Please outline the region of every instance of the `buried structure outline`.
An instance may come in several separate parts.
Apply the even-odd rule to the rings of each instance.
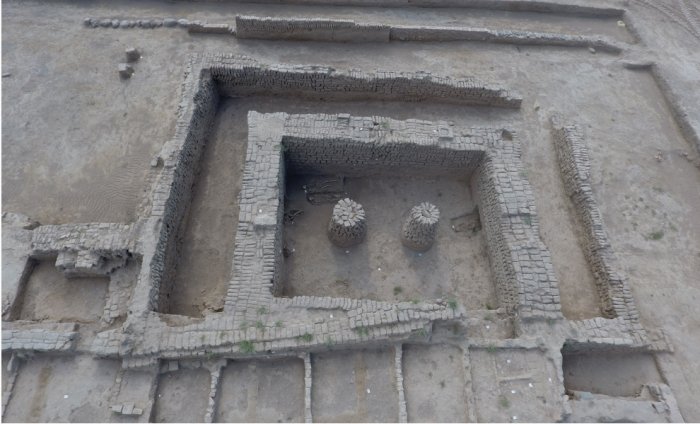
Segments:
[[[557,116],[552,123],[567,191],[586,216],[581,217],[590,247],[587,259],[595,274],[604,317],[571,322],[562,317],[558,286],[548,250],[539,237],[539,221],[532,192],[520,159],[520,143],[512,131],[492,128],[459,128],[446,121],[397,120],[381,117],[360,117],[344,114],[248,113],[249,134],[239,202],[240,213],[224,310],[198,319],[182,317],[175,326],[160,311],[167,310],[167,294],[178,252],[178,231],[189,204],[192,184],[221,96],[271,94],[334,98],[425,100],[517,108],[522,100],[517,94],[470,79],[454,80],[425,73],[405,74],[384,71],[373,74],[320,67],[261,64],[247,57],[219,54],[197,54],[188,62],[174,138],[167,142],[153,163],[157,177],[151,191],[149,212],[135,223],[46,225],[24,230],[32,242],[27,243],[26,265],[7,300],[3,296],[3,318],[12,319],[21,305],[22,288],[35,261],[56,255],[56,266],[68,275],[108,275],[130,261],[142,264],[135,285],[110,287],[102,325],[90,343],[82,343],[79,323],[3,322],[3,352],[13,352],[13,361],[36,352],[63,353],[78,351],[100,357],[121,359],[125,372],[148,372],[156,385],[159,369],[175,361],[208,367],[212,373],[212,385],[206,419],[211,421],[216,407],[216,387],[223,359],[286,356],[301,356],[305,363],[306,419],[311,421],[311,352],[365,346],[396,346],[399,372],[401,342],[428,343],[441,337],[438,327],[484,316],[445,300],[405,302],[306,296],[278,298],[283,280],[283,230],[285,173],[288,168],[321,173],[329,167],[347,176],[387,172],[410,172],[419,167],[423,173],[469,172],[487,242],[499,305],[496,312],[514,325],[516,338],[496,342],[464,336],[459,343],[467,357],[469,349],[510,349],[542,352],[557,386],[554,419],[565,418],[571,411],[564,394],[561,346],[571,352],[595,349],[649,351],[669,348],[651,341],[641,324],[625,277],[614,267],[614,257],[587,181],[588,158],[580,131]],[[116,414],[152,413],[153,399],[138,404],[112,408]],[[399,420],[406,420],[406,407],[401,386]],[[667,388],[654,386],[662,401],[672,396]],[[264,309],[266,321],[256,326],[243,324],[256,321]],[[475,414],[474,400],[466,390],[470,414]],[[353,154],[342,156],[332,150],[342,146]],[[4,399],[11,397],[11,384]]]

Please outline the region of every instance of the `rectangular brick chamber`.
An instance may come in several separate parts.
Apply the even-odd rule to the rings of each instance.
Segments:
[[[529,187],[520,166],[518,145],[503,139],[503,130],[475,128],[461,129],[442,121],[396,120],[380,117],[355,117],[344,114],[289,115],[284,113],[266,114],[249,112],[249,139],[240,216],[251,223],[248,242],[239,228],[237,255],[242,262],[256,244],[253,240],[262,238],[262,257],[257,268],[249,262],[239,268],[249,274],[234,276],[232,303],[237,299],[236,294],[260,288],[278,295],[302,295],[367,298],[381,300],[422,300],[439,297],[453,299],[472,309],[503,307],[507,310],[559,317],[558,293],[547,251],[537,236],[538,224]],[[430,195],[437,204],[443,191],[467,212],[478,213],[478,221],[460,241],[469,244],[468,237],[484,237],[481,270],[465,265],[463,275],[449,275],[466,260],[458,255],[436,266],[435,257],[443,254],[449,257],[449,249],[441,252],[438,242],[434,251],[419,255],[398,244],[398,226],[401,210],[418,201],[416,193]],[[301,194],[299,179],[329,178],[332,185],[339,185],[340,174],[347,182],[337,197],[353,191],[377,203],[373,209],[378,218],[378,230],[372,230],[368,217],[368,248],[341,249],[331,246],[324,233],[332,204],[326,204],[310,214],[307,231],[285,230],[305,220],[295,205],[303,204],[308,192]],[[293,238],[311,251],[298,253],[290,242]],[[311,258],[311,262],[294,264],[294,256]],[[305,284],[309,271],[320,284]],[[387,236],[373,239],[372,231],[384,231]],[[483,226],[483,235],[473,234],[479,226]],[[454,231],[451,224],[441,232]],[[389,195],[379,194],[384,189]]]
[[[183,250],[183,240],[187,225],[187,218],[193,198],[193,186],[200,168],[204,151],[218,110],[220,98],[261,95],[279,95],[327,100],[361,100],[368,99],[447,102],[514,108],[520,107],[521,98],[501,88],[484,84],[472,78],[457,80],[436,76],[423,72],[411,73],[389,72],[366,73],[359,71],[337,71],[331,68],[315,66],[265,65],[243,56],[215,54],[192,55],[186,73],[175,136],[163,147],[160,157],[164,166],[152,192],[151,216],[159,221],[154,237],[155,249],[144,262],[146,269],[136,289],[134,311],[144,313],[149,311],[170,312],[173,308],[171,298],[176,285],[187,286],[187,281],[177,281],[177,265]],[[234,265],[231,278],[236,279]]]
[[[249,116],[249,136],[239,201],[239,216],[224,313],[251,310],[270,303],[272,295],[284,294],[284,199],[287,175],[342,175],[350,179],[440,179],[463,184],[464,204],[476,204],[496,295],[487,294],[469,307],[501,307],[524,318],[561,318],[558,291],[548,252],[538,237],[539,225],[529,184],[523,176],[519,144],[512,142],[510,133],[499,129],[456,129],[446,122],[399,121],[378,117],[352,117],[348,115],[290,115],[279,113],[262,115],[251,112]],[[176,134],[160,153],[164,167],[153,191],[151,216],[158,220],[154,253],[144,259],[145,272],[136,288],[133,311],[140,312],[167,310],[167,293],[172,290],[173,272],[178,259],[178,233],[191,201],[192,187],[204,147],[217,111],[220,96],[278,95],[314,97],[319,99],[399,99],[407,101],[457,102],[500,107],[518,107],[521,100],[504,89],[490,87],[471,79],[457,81],[424,73],[409,74],[392,72],[370,74],[313,66],[261,65],[248,58],[222,55],[194,56],[186,75]],[[403,292],[398,283],[390,282],[391,292]],[[471,196],[467,196],[467,186],[471,186]]]
[[[285,209],[282,224],[284,228],[283,266],[281,294],[285,296],[324,296],[391,301],[421,301],[450,298],[472,309],[494,308],[497,301],[489,264],[485,238],[481,230],[475,198],[472,194],[471,183],[475,171],[486,153],[481,144],[488,135],[473,134],[478,141],[474,144],[453,140],[453,127],[445,122],[436,124],[422,121],[396,121],[380,117],[361,118],[344,115],[290,115],[287,120],[282,145],[285,175]],[[361,204],[366,214],[367,233],[363,243],[347,248],[333,246],[326,233],[335,202],[348,197]],[[428,201],[441,211],[436,241],[428,251],[418,252],[403,246],[400,237],[401,225],[411,208]]]

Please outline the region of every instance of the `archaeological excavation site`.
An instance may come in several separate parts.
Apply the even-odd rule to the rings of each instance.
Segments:
[[[700,0],[163,0],[69,1],[2,1],[2,422],[700,422],[700,240]]]

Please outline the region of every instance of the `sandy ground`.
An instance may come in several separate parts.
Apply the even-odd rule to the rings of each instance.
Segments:
[[[30,275],[26,285],[22,304],[19,315],[19,319],[26,320],[50,320],[88,322],[98,321],[103,313],[110,279],[105,277],[75,278],[68,279],[54,265],[55,259],[39,261]]]
[[[686,420],[700,421],[700,406],[694,396],[700,388],[700,318],[695,312],[700,292],[697,283],[700,272],[700,178],[693,146],[682,137],[660,92],[648,73],[623,69],[618,57],[577,49],[531,48],[471,43],[394,43],[376,45],[242,41],[220,36],[190,36],[183,30],[128,30],[84,29],[82,17],[115,15],[114,2],[75,3],[71,2],[3,2],[3,73],[11,74],[3,79],[3,210],[25,213],[45,224],[89,221],[132,222],[141,211],[140,205],[149,186],[149,162],[173,132],[185,57],[189,52],[212,51],[238,52],[273,62],[328,64],[340,68],[422,70],[458,77],[472,75],[516,89],[524,96],[521,112],[415,104],[331,105],[296,104],[279,98],[261,100],[255,107],[261,111],[282,110],[292,112],[328,110],[406,118],[455,120],[456,125],[508,126],[514,128],[524,148],[523,160],[534,190],[544,241],[550,248],[561,289],[562,306],[568,318],[590,317],[599,313],[576,238],[576,227],[558,181],[556,158],[547,122],[551,112],[560,112],[583,124],[591,150],[594,191],[614,248],[626,272],[644,323],[650,329],[664,329],[675,348],[675,354],[656,355],[662,372],[674,390]],[[622,41],[628,38],[614,20],[575,19],[537,15],[456,10],[391,9],[301,8],[234,4],[119,2],[119,15],[142,17],[171,15],[225,21],[236,13],[297,14],[377,19],[402,23],[456,21],[475,26],[529,28],[603,34]],[[665,73],[687,105],[699,104],[700,59],[696,40],[668,20],[657,20],[652,12],[633,4],[637,28]],[[132,79],[122,83],[115,72],[125,47],[135,45],[145,51]],[[194,302],[197,313],[216,303],[202,297]],[[693,122],[700,122],[697,108],[689,108]],[[662,237],[655,241],[649,234],[662,231]],[[225,264],[214,273],[226,275]]]
[[[287,191],[288,209],[304,211],[293,222],[285,224],[285,243],[290,254],[286,262],[287,281],[284,295],[311,295],[373,299],[378,300],[425,301],[438,298],[454,298],[469,309],[495,308],[497,304],[483,232],[455,232],[452,228],[452,219],[474,211],[475,207],[467,181],[447,178],[405,178],[397,177],[347,178],[345,184],[347,196],[363,205],[367,218],[367,237],[362,244],[347,249],[335,247],[328,239],[326,231],[334,203],[314,205],[307,201],[302,187],[309,182],[307,178],[298,177],[288,179]],[[417,253],[401,245],[400,233],[403,220],[412,207],[425,201],[430,202],[440,208],[440,217],[436,242],[426,253]]]
[[[219,401],[216,418],[216,422],[304,422],[304,362],[299,359],[286,359],[270,361],[237,361],[229,362],[222,374],[223,379],[220,384]]]
[[[100,359],[95,359],[88,356],[54,357],[38,355],[23,363],[14,387],[13,394],[3,418],[5,422],[51,422],[62,421],[79,422],[110,421],[111,414],[109,400],[112,385],[121,366],[120,361]]]

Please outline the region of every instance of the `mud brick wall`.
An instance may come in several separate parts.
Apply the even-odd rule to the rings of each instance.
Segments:
[[[236,16],[236,38],[265,39],[335,41],[370,42],[389,42],[390,27],[384,25],[358,24],[352,21],[346,20],[322,19],[280,18],[245,16]]]
[[[233,267],[233,278],[229,285],[225,305],[225,312],[234,314],[241,319],[245,319],[246,314],[252,315],[250,319],[255,319],[256,309],[267,305],[273,294],[279,291],[284,262],[282,254],[283,234],[282,224],[284,209],[284,164],[281,149],[281,138],[286,114],[280,113],[263,115],[255,112],[248,112],[248,144],[239,199],[240,212],[234,248]]]
[[[169,285],[178,255],[177,234],[180,230],[190,203],[192,187],[199,165],[202,152],[215,117],[219,98],[215,85],[208,71],[198,66],[197,60],[192,60],[187,68],[175,134],[162,150],[163,169],[155,185],[152,195],[151,215],[144,231],[155,239],[155,245],[146,244],[142,271],[133,296],[132,310],[141,313],[167,307],[167,296],[159,296],[169,292]]]
[[[502,141],[490,149],[480,166],[473,182],[478,198],[480,217],[486,236],[490,261],[496,284],[496,291],[500,306],[511,312],[517,313],[521,319],[539,318],[562,319],[558,285],[551,261],[550,253],[539,237],[539,223],[534,204],[534,196],[527,180],[520,159],[520,148],[518,143]]]
[[[620,272],[620,268],[608,238],[590,183],[590,161],[582,130],[577,125],[564,123],[561,117],[555,116],[551,120],[554,139],[561,173],[567,193],[573,202],[579,223],[583,228],[581,241],[585,256],[593,273],[604,316],[608,318],[622,317],[631,324],[638,322],[638,315],[626,277]]]
[[[291,115],[287,120],[283,139],[285,159],[290,173],[309,174],[342,174],[348,176],[389,175],[470,175],[477,167],[483,156],[487,143],[497,138],[497,133],[478,129],[469,132],[470,138],[454,132],[449,122],[432,122],[415,120],[399,121],[381,117],[366,118],[354,117],[345,114],[331,115],[320,114],[316,115]]]
[[[83,224],[46,225],[37,227],[32,233],[32,256],[39,257],[45,257],[54,256],[60,252],[69,251],[75,252],[82,251],[88,251],[107,254],[117,252],[124,252],[128,251],[135,252],[137,248],[136,243],[138,231],[138,226],[134,224],[102,223],[89,223]]]
[[[337,71],[332,68],[319,66],[297,66],[277,64],[273,65],[260,64],[246,57],[221,55],[204,55],[203,66],[209,68],[223,95],[233,97],[245,95],[262,94],[287,95],[318,98],[321,94],[325,99],[341,98],[345,100],[356,99],[374,99],[411,101],[428,100],[452,103],[471,104],[515,108],[519,108],[522,100],[518,95],[501,88],[472,79],[454,80],[450,78],[436,76],[426,72],[409,73],[399,72],[382,72],[368,73],[360,71]]]
[[[29,351],[40,352],[44,351],[59,352],[73,351],[78,335],[76,323],[36,323],[24,321],[15,321],[13,322],[3,322],[2,335],[2,351]]]

